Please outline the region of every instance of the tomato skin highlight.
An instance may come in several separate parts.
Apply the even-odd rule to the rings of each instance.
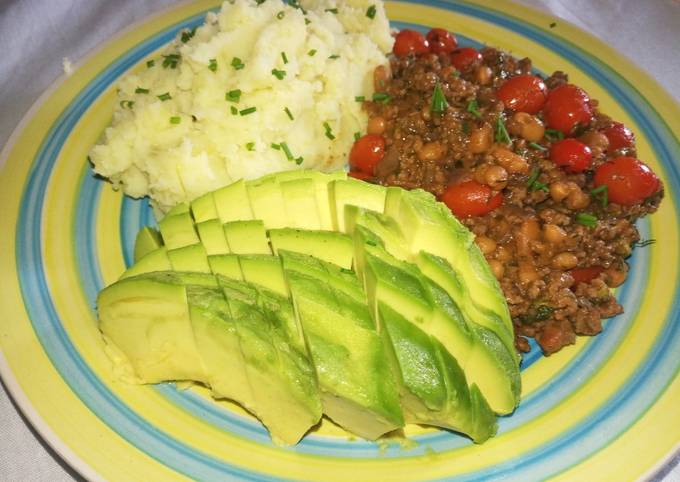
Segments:
[[[469,67],[470,65],[474,63],[482,60],[482,55],[476,49],[467,47],[459,48],[452,51],[450,55],[451,62],[457,70],[462,71]]]
[[[640,203],[660,189],[660,182],[655,173],[644,163],[633,157],[622,156],[611,159],[597,168],[593,181],[595,188],[606,184],[609,201],[617,204],[629,206]]]
[[[581,283],[587,283],[591,281],[601,274],[604,270],[604,268],[600,266],[592,266],[590,267],[580,268],[576,268],[569,271],[569,272],[574,280],[574,286],[575,286]]]
[[[349,163],[352,170],[357,171],[373,176],[375,173],[375,168],[385,155],[385,137],[373,134],[367,134],[358,139],[354,144],[351,149],[349,157]]]
[[[413,53],[417,55],[421,55],[429,52],[429,47],[428,42],[424,36],[419,32],[408,29],[403,29],[396,36],[393,48],[393,53],[399,57],[403,57]]]
[[[441,197],[441,199],[457,217],[461,217],[480,216],[488,213],[497,208],[502,204],[503,198],[502,193],[493,194],[493,191],[487,186],[472,180],[450,185]]]
[[[437,54],[447,54],[452,52],[457,46],[457,40],[455,35],[444,29],[440,28],[432,28],[425,37],[429,45],[430,52]]]
[[[555,142],[550,149],[550,159],[558,166],[564,168],[567,172],[574,173],[582,172],[590,167],[592,159],[592,151],[587,145],[573,138],[568,138]]]
[[[543,80],[536,76],[526,74],[515,76],[510,78],[501,85],[497,92],[497,96],[505,105],[510,110],[532,114],[539,112],[543,107],[546,101],[548,93],[547,88]]]
[[[631,130],[629,129],[623,124],[619,122],[614,122],[612,125],[606,128],[601,131],[607,138],[609,142],[607,149],[610,152],[623,148],[632,147],[635,142],[635,137]]]
[[[570,134],[577,124],[585,125],[590,123],[593,117],[589,96],[583,90],[576,86],[571,84],[564,84],[549,91],[543,111],[544,115],[544,119],[548,127],[561,131],[566,137]]]

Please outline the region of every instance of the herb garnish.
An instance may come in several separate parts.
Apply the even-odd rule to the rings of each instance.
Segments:
[[[255,107],[250,107],[239,111],[239,114],[242,116],[248,115],[253,113],[256,112],[257,108]]]
[[[286,142],[282,142],[281,141],[280,146],[286,156],[288,160],[294,160],[294,157],[288,146]]]
[[[380,102],[384,104],[388,104],[391,100],[391,96],[387,93],[375,92],[372,97],[373,102]]]
[[[502,116],[499,115],[496,122],[496,127],[495,140],[500,143],[511,144],[511,139],[508,133]]]
[[[368,17],[370,19],[374,19],[377,11],[375,5],[370,5],[372,6],[369,6],[366,12],[366,17]]]
[[[481,119],[481,114],[478,108],[478,102],[476,99],[472,99],[474,100],[469,101],[466,108],[466,111],[470,113],[475,117],[479,119],[480,117]]]
[[[548,151],[548,148],[539,144],[534,142],[530,142],[528,145],[532,148],[536,150],[544,151]]]
[[[179,54],[171,54],[167,55],[163,55],[164,60],[163,61],[162,66],[165,68],[169,68],[167,67],[174,69],[176,68],[181,58]]]
[[[232,105],[230,108],[231,114],[234,115],[238,115],[238,109],[234,106]]]
[[[134,105],[134,101],[126,100],[124,100],[120,102],[121,109],[122,108],[126,109],[124,108],[132,109]]]
[[[225,95],[225,100],[232,102],[238,103],[240,100],[242,93],[243,92],[239,89],[235,89],[235,90],[228,91]]]
[[[324,121],[323,126],[325,130],[325,136],[331,140],[334,140],[335,138],[334,134],[333,134],[331,126],[327,123],[329,122],[325,122]]]
[[[272,69],[271,74],[275,76],[278,80],[283,80],[283,79],[286,75],[286,71],[282,70]]]
[[[366,96],[355,96],[355,101],[358,102],[364,102],[366,100],[365,97]]]
[[[147,61],[146,64],[147,68],[150,68],[154,66],[155,64],[155,60],[152,59],[152,60]]]
[[[437,82],[434,88],[431,104],[430,108],[431,112],[440,114],[445,112],[448,107],[448,103],[441,87],[441,83]]]
[[[276,150],[280,150],[281,148],[281,146],[279,144],[273,143],[269,146],[272,148]]]
[[[544,137],[548,140],[548,141],[553,142],[557,140],[562,140],[564,139],[564,135],[561,131],[554,129],[545,129]]]
[[[360,131],[359,133],[358,131],[354,133],[354,138],[355,142],[359,140],[361,137]]]
[[[196,31],[196,27],[195,27],[190,30],[184,30],[182,33],[181,38],[181,42],[184,43],[188,42],[195,35]]]
[[[151,91],[149,89],[141,88],[142,87],[138,87],[135,89],[135,93],[138,94],[147,94]]]
[[[177,116],[174,116],[170,117],[170,123],[173,124],[179,124],[181,121],[181,117]]]
[[[277,13],[276,18],[280,20],[284,18],[285,16],[285,12],[283,11],[281,11]]]
[[[171,99],[172,98],[170,94],[167,92],[157,96],[158,99],[162,101],[166,101]]]
[[[608,186],[605,184],[591,190],[590,193],[594,198],[599,200],[603,208],[608,205]]]
[[[587,227],[596,227],[598,218],[594,215],[586,213],[578,213],[575,218],[576,223],[583,225]]]
[[[254,151],[255,143],[253,142],[247,142],[245,146],[248,151]]]
[[[288,62],[289,62],[285,52],[281,52],[281,56],[284,64],[288,64]]]
[[[549,189],[546,184],[538,181],[539,175],[540,177],[541,171],[536,167],[532,172],[530,176],[527,181],[527,186],[530,192],[541,190],[546,191],[544,192],[549,192]]]
[[[291,121],[295,120],[293,115],[287,106],[286,108],[285,106],[284,111]]]
[[[633,247],[644,247],[649,246],[656,243],[656,239],[645,239],[647,240],[642,240],[635,243],[633,243]]]
[[[308,56],[312,57],[316,54],[317,50],[316,49],[312,49],[308,51]]]
[[[236,57],[234,57],[231,62],[231,66],[236,70],[240,70],[244,68],[245,66],[246,65],[242,62],[240,58]]]
[[[324,12],[326,12],[334,14],[338,14],[338,9],[336,8],[328,8],[330,9],[325,9]]]
[[[340,58],[340,55],[334,54],[332,55],[331,55],[327,58],[334,60]]]
[[[215,72],[217,69],[217,63],[216,59],[211,59],[210,58],[208,67],[211,71]]]

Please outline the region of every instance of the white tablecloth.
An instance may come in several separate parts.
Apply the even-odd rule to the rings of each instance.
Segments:
[[[0,107],[0,146],[4,145],[16,125],[36,99],[62,71],[62,60],[65,56],[75,62],[119,30],[157,10],[176,2],[169,0],[0,0]],[[680,101],[680,2],[675,0],[522,0],[526,4],[531,5],[571,22],[602,39],[644,69]],[[8,397],[5,388],[0,387],[0,481],[70,481],[79,477],[54,455],[20,416]],[[680,469],[677,465],[673,472],[665,475],[665,480],[680,481]]]

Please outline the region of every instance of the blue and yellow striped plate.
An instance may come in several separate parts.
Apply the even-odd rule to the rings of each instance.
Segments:
[[[132,386],[116,381],[97,329],[94,302],[98,290],[115,279],[130,261],[134,236],[140,226],[154,222],[147,202],[126,199],[90,172],[86,153],[108,123],[115,98],[115,81],[157,51],[182,28],[197,26],[216,1],[197,1],[160,14],[111,41],[45,94],[19,127],[3,152],[0,178],[0,304],[2,314],[0,372],[16,400],[36,428],[68,462],[90,479],[125,480],[277,480],[372,481],[538,479],[615,481],[664,476],[680,443],[680,347],[678,197],[680,190],[679,107],[655,83],[606,46],[573,27],[546,16],[508,2],[435,0],[415,3],[388,3],[388,14],[396,27],[445,27],[460,34],[462,44],[498,46],[518,56],[530,56],[540,71],[564,70],[600,102],[602,109],[637,132],[640,156],[662,176],[667,194],[659,212],[639,225],[643,236],[659,242],[633,254],[629,280],[617,293],[626,313],[607,322],[602,335],[585,339],[547,359],[532,351],[523,364],[524,399],[515,414],[500,420],[500,435],[481,446],[444,431],[412,429],[413,446],[347,440],[340,430],[328,424],[295,447],[284,449],[273,446],[261,425],[233,406],[213,402],[202,389],[183,390],[171,384],[149,387]]]

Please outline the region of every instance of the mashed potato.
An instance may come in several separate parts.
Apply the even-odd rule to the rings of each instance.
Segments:
[[[385,54],[391,49],[392,41],[382,2],[374,0],[306,1],[284,3],[280,0],[235,0],[225,2],[219,14],[208,14],[205,23],[194,32],[184,32],[158,56],[121,80],[117,104],[111,125],[89,155],[95,170],[133,197],[149,196],[162,211],[240,178],[255,178],[270,172],[302,167],[329,170],[345,166],[355,131],[364,133],[367,119],[355,97],[373,93],[372,72],[376,66],[387,62]]]

